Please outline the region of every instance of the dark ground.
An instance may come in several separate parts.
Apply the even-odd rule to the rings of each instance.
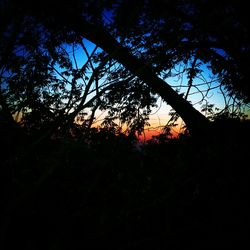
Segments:
[[[1,171],[1,249],[35,249],[132,249],[136,247],[154,249],[215,249],[232,248],[239,249],[241,245],[249,244],[249,124],[232,131],[228,129],[218,136],[209,136],[197,138],[183,138],[157,144],[152,143],[144,146],[138,151],[126,138],[97,136],[90,145],[75,140],[49,140],[33,144],[28,139],[6,143],[2,150]]]

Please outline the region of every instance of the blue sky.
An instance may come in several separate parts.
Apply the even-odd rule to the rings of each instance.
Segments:
[[[222,109],[225,107],[225,101],[224,97],[221,92],[225,90],[220,88],[219,87],[219,80],[218,76],[214,76],[209,69],[208,65],[201,65],[201,71],[193,81],[193,85],[197,85],[199,89],[197,92],[197,88],[193,87],[191,88],[187,99],[194,105],[194,107],[200,111],[203,104],[207,103],[214,104],[217,108]],[[165,125],[170,117],[168,115],[171,108],[159,98],[158,102],[157,100],[158,107],[152,109],[152,113],[150,116],[150,123],[153,128],[159,128]],[[168,77],[165,81],[173,87],[173,89],[177,90],[181,93],[186,93],[188,86],[188,81],[187,74],[183,74],[182,77],[177,76],[173,77]],[[75,60],[76,58],[78,69],[88,60],[86,54],[78,44],[75,48]],[[83,42],[89,54],[94,50],[95,46],[94,44],[86,39],[83,39]],[[98,123],[102,121],[106,113],[104,112],[97,111],[96,115]],[[66,47],[71,57],[74,66],[76,66],[74,60],[72,51],[72,47],[67,45]],[[203,100],[203,95],[199,92],[200,91],[204,94],[209,86],[211,89]],[[93,97],[94,93],[89,95],[88,99]],[[175,70],[177,71],[172,73],[178,73],[178,69]],[[100,47],[97,51],[101,51]],[[179,67],[183,67],[183,65],[179,65]],[[190,65],[186,66],[190,68]],[[177,64],[176,68],[178,68]]]

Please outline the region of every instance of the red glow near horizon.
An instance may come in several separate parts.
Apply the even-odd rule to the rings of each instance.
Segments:
[[[154,136],[158,136],[164,132],[160,129],[154,129],[150,127],[146,129],[145,128],[143,135],[142,133],[139,137],[138,135],[139,141],[143,142],[153,139]],[[168,136],[168,138],[172,139],[177,138],[180,132],[176,129],[172,129],[171,132],[171,136]]]

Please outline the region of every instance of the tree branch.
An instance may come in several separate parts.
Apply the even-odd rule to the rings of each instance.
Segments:
[[[171,86],[158,77],[153,71],[152,67],[148,65],[143,61],[134,56],[130,53],[129,49],[123,47],[107,32],[101,27],[96,25],[89,24],[83,19],[77,18],[74,23],[75,28],[84,35],[88,39],[96,44],[108,53],[115,59],[121,63],[132,73],[136,75],[158,93],[163,99],[165,101],[175,109],[177,113],[181,116],[190,130],[195,133],[199,131],[202,126],[208,126],[209,122],[206,118],[191,105],[188,101],[184,99],[170,87]]]

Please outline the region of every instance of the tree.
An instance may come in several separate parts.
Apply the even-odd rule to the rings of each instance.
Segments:
[[[98,243],[109,243],[107,237],[114,228],[125,227],[121,234],[113,234],[110,243],[114,245],[114,237],[119,242],[116,247],[129,239],[129,246],[148,245],[147,238],[155,248],[155,241],[168,245],[173,235],[177,237],[172,243],[177,246],[180,238],[184,235],[193,240],[193,234],[213,236],[211,245],[222,236],[220,243],[223,247],[228,236],[228,226],[232,240],[228,244],[232,243],[235,236],[235,224],[238,232],[236,238],[240,240],[246,231],[245,217],[248,213],[245,201],[248,179],[244,156],[248,153],[245,144],[248,137],[228,136],[232,131],[228,125],[226,140],[208,140],[204,149],[204,137],[199,140],[172,140],[166,144],[166,136],[171,135],[170,130],[165,128],[165,136],[155,138],[160,144],[146,145],[142,152],[134,150],[130,143],[136,131],[141,133],[158,93],[182,116],[193,134],[198,134],[210,125],[207,119],[195,109],[188,99],[193,90],[197,90],[204,100],[212,87],[208,81],[204,80],[204,90],[194,81],[201,76],[202,66],[208,65],[219,78],[219,89],[228,88],[234,100],[244,101],[247,95],[246,72],[243,63],[244,53],[248,54],[247,27],[244,20],[237,22],[229,18],[233,12],[237,21],[239,16],[229,5],[224,3],[214,10],[209,1],[160,1],[162,11],[149,1],[116,1],[114,5],[109,1],[84,1],[72,0],[70,5],[59,1],[38,1],[34,3],[6,0],[1,2],[0,63],[1,88],[0,95],[0,125],[1,143],[6,143],[8,147],[3,150],[1,178],[4,189],[2,209],[1,242],[7,243],[17,236],[19,244],[35,248],[45,241],[43,233],[36,230],[40,225],[35,219],[41,215],[51,215],[60,219],[59,225],[55,222],[58,234],[49,235],[49,245],[63,248],[77,241],[67,229],[75,227],[75,220],[68,222],[67,215],[74,219],[77,214],[80,227],[92,231],[85,236],[93,248],[93,239],[98,239]],[[36,144],[26,139],[18,142],[9,137],[15,133],[6,129],[16,125],[13,116],[20,116],[24,130],[38,141],[45,136],[63,136],[69,130],[77,133],[78,124],[73,121],[78,118],[84,139],[92,132],[91,128],[97,108],[109,111],[102,133],[93,133],[97,144],[71,143],[67,140],[46,140]],[[177,92],[166,82],[173,74],[177,77],[187,76],[185,93]],[[226,19],[222,27],[227,27],[222,33],[211,31],[205,21],[214,16],[216,21]],[[113,122],[118,118],[130,128],[131,140],[113,136],[120,133],[120,127]],[[221,42],[222,47],[228,45],[228,39],[235,44],[226,51],[214,47],[214,42]],[[16,218],[21,214],[31,215],[33,223],[29,224],[25,217],[19,224]],[[213,106],[207,104],[203,111],[213,115]],[[242,42],[236,37],[237,29],[245,34]],[[225,124],[222,118],[217,128],[225,130]],[[84,60],[79,62],[77,52],[81,49]],[[239,126],[238,131],[248,131],[248,125],[243,128]],[[23,230],[23,223],[28,223],[29,231]],[[95,43],[89,47],[85,37]],[[82,239],[85,232],[76,232]],[[176,65],[181,66],[181,70],[174,71]],[[219,226],[220,230],[214,233],[214,228]],[[107,13],[108,21],[102,19]],[[233,27],[232,37],[228,32]],[[26,235],[31,236],[26,243]],[[123,234],[129,231],[129,237]],[[228,225],[228,218],[233,221]],[[226,103],[230,104],[225,96]]]
[[[219,5],[219,10],[214,10],[213,5],[207,1],[203,1],[201,4],[194,1],[158,1],[159,7],[150,1],[139,1],[136,5],[131,1],[124,1],[113,4],[109,1],[88,1],[82,2],[75,0],[69,8],[62,3],[55,2],[53,6],[38,2],[36,5],[31,5],[26,1],[21,4],[14,1],[7,1],[3,4],[7,13],[15,13],[16,18],[12,21],[6,13],[4,21],[6,29],[11,29],[9,23],[13,24],[12,33],[7,31],[8,40],[16,42],[12,38],[17,33],[15,23],[17,19],[27,21],[28,17],[34,18],[45,30],[41,31],[50,33],[50,47],[56,47],[63,41],[77,43],[85,37],[96,44],[108,53],[108,60],[112,58],[123,64],[131,73],[147,84],[167,102],[173,107],[186,123],[191,132],[195,132],[208,125],[207,119],[186,100],[189,94],[190,88],[194,86],[192,82],[200,68],[200,64],[208,63],[214,72],[221,76],[221,82],[230,89],[235,86],[240,86],[237,93],[241,96],[246,93],[247,84],[242,84],[238,82],[244,82],[247,76],[244,67],[239,66],[244,63],[241,54],[237,53],[237,49],[248,53],[247,41],[248,37],[247,28],[244,18],[239,19],[239,12],[237,3]],[[174,66],[182,61],[191,63],[190,67],[186,69],[189,78],[188,89],[184,97],[176,92],[162,79],[162,75],[172,70]],[[213,17],[220,22],[222,17],[228,18],[223,27],[225,32],[220,33],[214,29],[210,30],[206,22]],[[72,74],[73,80],[76,72],[67,65],[66,59],[62,62],[62,55],[57,55],[55,61],[59,61],[66,66],[65,74]],[[75,111],[66,119],[70,120],[84,108],[83,104],[86,100],[86,96],[82,95],[79,108],[73,107]],[[235,49],[227,49],[228,45],[230,27],[234,31],[231,36],[235,41]],[[102,20],[106,7],[112,13],[109,21]],[[244,31],[244,38],[241,42],[237,37],[238,29]],[[5,62],[11,49],[4,49],[5,53],[2,57],[2,62]],[[222,56],[215,44],[220,44],[220,48],[228,54]],[[74,87],[71,82],[72,87],[71,96],[73,97]],[[126,11],[131,7],[135,10],[132,12]],[[67,10],[68,19],[65,19],[65,10]],[[205,8],[209,8],[212,12],[206,12]],[[11,41],[7,47],[13,47]],[[238,54],[237,61],[233,56]],[[236,18],[230,18],[234,13]],[[49,57],[53,58],[53,52]],[[96,77],[93,76],[91,82]],[[49,53],[54,50],[51,48]],[[140,48],[135,50],[132,48]]]
[[[112,34],[117,33],[123,47],[129,48],[129,51],[122,48],[110,37],[106,34],[108,43],[104,44],[105,39],[97,39],[98,34],[105,38],[105,31],[99,30],[97,34],[92,34],[97,28],[92,27],[85,33],[94,36],[89,38],[97,42],[102,40],[102,47],[111,52],[115,47],[114,55],[119,54],[117,58],[125,64],[127,68],[136,73],[146,82],[154,82],[154,87],[164,100],[169,102],[182,117],[190,129],[192,126],[192,118],[194,123],[198,121],[202,125],[202,119],[194,112],[188,109],[188,104],[184,104],[182,100],[176,96],[171,94],[171,90],[164,87],[163,83],[158,85],[159,81],[155,79],[150,81],[150,77],[148,72],[152,71],[159,76],[165,71],[171,71],[175,65],[182,61],[191,61],[191,66],[186,69],[189,80],[185,100],[189,94],[190,87],[196,87],[193,83],[195,77],[204,64],[211,68],[213,74],[218,76],[220,83],[219,88],[225,87],[228,95],[233,98],[232,103],[225,103],[227,111],[230,104],[234,107],[235,101],[235,97],[240,99],[247,104],[249,98],[248,85],[248,74],[246,68],[241,64],[248,65],[246,55],[249,51],[248,22],[241,15],[239,3],[223,4],[219,5],[215,9],[213,3],[205,1],[200,4],[192,1],[188,2],[178,1],[174,4],[170,1],[160,1],[159,8],[150,2],[148,4],[142,1],[135,5],[130,1],[126,1],[118,5],[114,12],[114,22],[108,28]],[[226,20],[220,28],[224,31],[219,33],[216,29],[209,29],[208,21],[213,18],[215,22],[221,22],[224,17]],[[132,45],[137,48],[136,57],[151,64],[154,67],[151,69],[142,63],[135,60],[125,55],[133,53]],[[177,102],[172,101],[170,96],[165,96],[168,92]],[[243,40],[239,39],[239,32],[242,32]],[[234,41],[234,48],[230,44],[230,39]],[[208,83],[207,90],[207,94],[211,87]],[[135,10],[134,12],[128,12],[131,8]],[[165,7],[163,12],[158,10]],[[131,62],[136,62],[133,66]],[[143,69],[147,69],[142,74]],[[141,48],[138,52],[138,47]]]

